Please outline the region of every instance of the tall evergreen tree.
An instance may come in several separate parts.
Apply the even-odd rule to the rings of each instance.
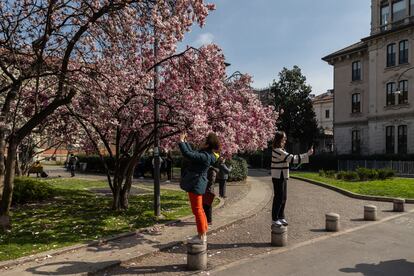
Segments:
[[[278,129],[286,132],[288,139],[288,146],[295,142],[299,142],[301,146],[302,151],[312,144],[319,132],[315,114],[313,110],[312,103],[310,96],[312,90],[311,86],[306,84],[306,77],[302,74],[301,69],[297,66],[295,66],[291,69],[284,68],[279,74],[279,80],[274,82],[271,88],[271,93],[273,97],[274,103],[277,110],[282,111],[278,121]]]

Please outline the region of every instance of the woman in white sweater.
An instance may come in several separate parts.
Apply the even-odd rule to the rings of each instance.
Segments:
[[[289,164],[301,164],[309,162],[309,158],[313,153],[313,147],[306,153],[295,155],[288,153],[284,149],[287,139],[285,132],[281,131],[277,131],[274,138],[272,146],[272,159],[271,172],[274,189],[274,196],[272,210],[272,224],[276,226],[287,226],[288,222],[286,221],[284,211],[287,198],[287,180],[289,177]]]

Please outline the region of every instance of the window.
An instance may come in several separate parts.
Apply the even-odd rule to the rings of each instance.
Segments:
[[[330,118],[330,110],[325,110],[325,116],[326,118]]]
[[[414,0],[410,0],[410,16],[414,16]]]
[[[394,126],[389,126],[387,127],[386,128],[386,153],[389,154],[393,154],[395,153],[394,148],[394,141],[395,137],[394,132]]]
[[[400,1],[395,1],[392,5],[392,18],[393,22],[397,22],[403,20],[406,16],[406,1],[404,0],[398,0]]]
[[[352,113],[360,113],[361,111],[361,97],[359,93],[354,93],[356,94],[352,94]]]
[[[398,104],[407,104],[408,102],[408,81],[406,80],[404,80],[399,82],[399,88],[400,94],[398,96]]]
[[[389,18],[390,12],[389,5],[382,5],[381,8],[381,14],[380,21],[380,25],[383,26],[389,23]]]
[[[359,61],[357,61],[352,63],[352,81],[356,81],[361,80],[361,62]]]
[[[395,96],[394,92],[396,91],[396,85],[393,81],[392,83],[387,83],[386,88],[386,106],[395,105]]]
[[[395,43],[391,44],[390,43],[387,47],[387,67],[395,66],[396,64],[396,50]]]
[[[398,153],[401,154],[407,154],[407,125],[402,125],[398,126]]]
[[[399,64],[404,64],[408,63],[408,40],[402,40],[404,41],[400,41],[399,46]]]
[[[358,130],[353,130],[352,133],[352,153],[355,154],[360,154],[360,143],[361,145],[360,136],[360,131]]]

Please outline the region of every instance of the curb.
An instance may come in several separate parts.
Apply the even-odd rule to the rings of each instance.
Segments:
[[[298,176],[289,176],[293,179],[300,180],[306,182],[332,190],[349,197],[356,199],[372,201],[385,202],[393,202],[396,198],[391,197],[375,196],[363,195],[354,193],[338,187],[327,184],[326,183]],[[414,199],[405,199],[405,202],[409,204],[414,204]]]
[[[179,219],[171,221],[166,222],[161,224],[156,224],[144,228],[140,228],[134,231],[118,234],[93,241],[88,242],[81,244],[76,244],[71,246],[65,247],[59,249],[51,250],[43,252],[30,256],[22,257],[18,259],[0,262],[0,269],[6,269],[23,264],[40,260],[44,260],[50,258],[54,256],[58,256],[69,252],[74,251],[88,247],[95,246],[103,244],[120,239],[128,237],[144,232],[149,231],[155,227],[166,227],[178,223],[182,222],[182,221],[193,217],[193,215],[189,215]],[[213,208],[217,210],[223,207],[225,203],[223,199],[217,197],[219,200],[219,204]],[[114,261],[114,263],[108,266],[118,265],[121,264],[121,261],[118,262]],[[80,274],[83,275],[91,275],[89,274]]]

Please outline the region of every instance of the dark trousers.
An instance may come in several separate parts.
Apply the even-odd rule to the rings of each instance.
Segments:
[[[212,223],[212,205],[209,205],[203,204],[203,207],[207,220],[208,223]]]
[[[171,181],[172,175],[172,167],[168,167],[167,165],[167,178],[170,182]]]
[[[279,219],[284,219],[285,215],[284,211],[286,203],[287,197],[287,181],[282,175],[280,179],[274,178],[272,179],[274,190],[274,194],[272,210],[272,220],[275,221]]]
[[[72,178],[73,177],[75,176],[76,165],[70,165],[70,170]]]
[[[223,179],[219,179],[218,182],[219,180],[219,193],[220,197],[225,197],[226,195],[226,184],[227,180]]]

